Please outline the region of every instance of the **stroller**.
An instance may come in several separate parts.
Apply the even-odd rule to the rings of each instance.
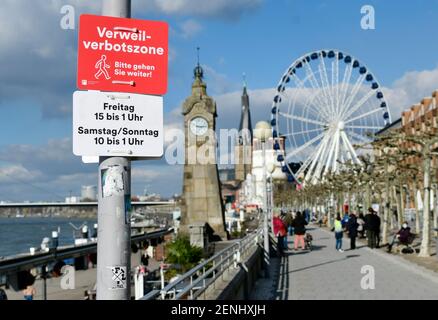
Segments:
[[[312,245],[313,237],[310,233],[306,233],[305,238],[305,242],[306,250],[312,251],[313,247]]]

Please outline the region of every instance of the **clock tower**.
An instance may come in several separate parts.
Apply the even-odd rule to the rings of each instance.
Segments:
[[[189,226],[193,224],[206,223],[209,227],[210,235],[217,239],[227,240],[227,235],[225,229],[224,212],[223,208],[216,156],[217,141],[215,135],[216,104],[214,100],[207,95],[206,85],[203,81],[203,68],[198,64],[194,71],[194,81],[192,85],[192,92],[191,96],[187,98],[183,105],[183,109],[182,113],[184,117],[185,131],[185,159],[183,183],[183,191],[181,211],[181,231],[187,232]]]

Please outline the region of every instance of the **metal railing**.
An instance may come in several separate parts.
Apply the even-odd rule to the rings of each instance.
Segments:
[[[0,260],[0,275],[26,270],[47,264],[52,262],[70,258],[74,258],[97,252],[97,242],[92,243],[78,246],[73,246],[65,248],[61,248],[54,251],[32,255],[21,256],[19,257],[2,260]],[[172,229],[162,229],[153,232],[134,235],[131,238],[131,242],[135,243],[146,240],[160,238],[175,231]]]
[[[195,299],[205,292],[215,281],[227,271],[240,268],[241,262],[248,258],[256,252],[257,248],[263,245],[263,229],[259,229],[244,238],[217,253],[210,258],[184,274],[166,286],[161,290],[153,290],[140,299],[143,300],[182,300],[186,299],[191,300]]]

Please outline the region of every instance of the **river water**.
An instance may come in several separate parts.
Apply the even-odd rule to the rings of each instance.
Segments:
[[[59,246],[74,244],[74,228],[68,223],[71,223],[78,227],[85,223],[87,224],[90,235],[92,232],[94,223],[96,223],[95,219],[57,218],[45,218],[37,217],[35,218],[0,218],[0,257],[10,256],[20,253],[29,253],[29,247],[40,248],[40,244],[45,236],[51,238],[52,231],[56,231],[60,230],[59,237]]]

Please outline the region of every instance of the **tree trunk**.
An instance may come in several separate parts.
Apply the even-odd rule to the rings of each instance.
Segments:
[[[390,230],[393,230],[395,227],[395,220],[393,212],[391,206],[389,209],[389,216],[390,226]],[[390,201],[389,201],[392,205],[395,201],[396,197],[394,191],[394,186],[390,186],[390,198],[389,196]]]
[[[333,197],[334,199],[334,196],[332,192],[330,195],[330,200],[329,198],[327,209],[328,207],[327,214],[327,227],[331,229],[332,225],[331,221],[332,217],[332,204],[334,204]]]
[[[400,229],[403,222],[402,208],[402,204],[400,193],[401,195],[401,191],[399,194],[397,191],[397,185],[394,185],[394,196],[396,201],[397,211],[397,228]]]
[[[387,161],[385,164],[385,172],[386,176],[385,181],[385,188],[384,211],[383,224],[382,241],[382,245],[386,245],[388,242],[388,221],[389,217],[390,201],[390,185],[388,169],[389,166]]]
[[[421,257],[431,257],[430,242],[430,230],[431,232],[430,223],[430,183],[431,161],[431,156],[429,150],[430,146],[425,146],[426,150],[426,154],[424,154],[424,186],[423,216],[423,230],[421,247],[419,255]]]
[[[399,189],[400,187],[400,196],[401,210],[400,217],[404,220],[405,220],[405,210],[406,196],[402,181],[400,179]],[[402,224],[404,221],[401,221]]]
[[[340,194],[339,198],[338,207],[338,212],[342,219],[343,215],[343,208],[344,200],[344,196],[342,192],[338,193]]]
[[[366,213],[371,206],[372,205],[371,189],[370,182],[367,182],[366,187],[366,207],[364,209],[364,213]]]
[[[414,177],[413,187],[414,199],[415,218],[415,229],[417,234],[421,233],[420,232],[420,212],[418,206],[418,193],[416,177]]]
[[[438,219],[437,221],[438,215],[438,206],[437,208],[438,202],[438,193],[437,195],[438,190],[438,186],[435,182],[434,186],[434,190],[433,205],[433,226],[434,230],[437,230],[438,226]],[[436,238],[438,234],[437,231],[434,231],[434,235]]]

